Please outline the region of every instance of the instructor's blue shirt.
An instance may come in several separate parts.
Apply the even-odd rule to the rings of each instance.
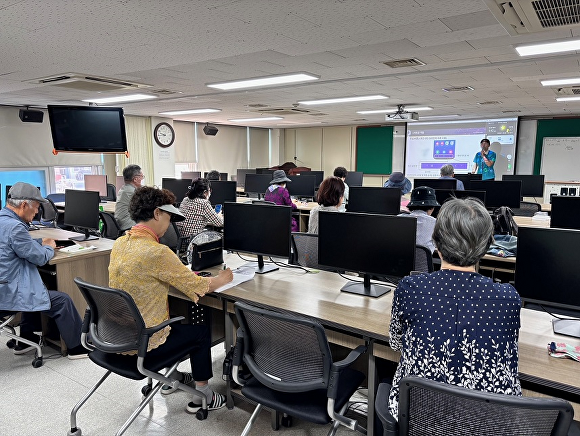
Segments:
[[[495,174],[494,167],[496,160],[496,153],[488,149],[487,159],[493,162],[493,165],[490,167],[487,166],[483,160],[481,153],[480,151],[476,154],[473,162],[477,164],[477,174],[482,174],[482,180],[491,180],[495,179]]]

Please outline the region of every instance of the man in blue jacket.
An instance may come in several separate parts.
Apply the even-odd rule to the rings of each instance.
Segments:
[[[47,290],[36,267],[44,265],[54,256],[55,243],[54,239],[33,239],[29,232],[29,224],[37,213],[40,203],[47,203],[36,187],[27,183],[17,182],[9,191],[6,207],[0,210],[0,310],[23,311],[20,332],[21,337],[37,342],[40,338],[33,332],[38,323],[38,312],[42,312],[54,319],[68,350],[68,358],[75,359],[86,357],[87,350],[80,343],[82,321],[70,297],[65,293]],[[35,348],[19,342],[14,350],[15,354],[23,354]]]

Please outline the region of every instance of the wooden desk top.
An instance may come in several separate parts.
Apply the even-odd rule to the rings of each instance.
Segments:
[[[523,227],[531,227],[550,228],[550,219],[544,220],[533,219],[532,217],[518,216],[514,216],[514,219],[517,225]]]
[[[318,203],[314,202],[303,202],[297,201],[295,203],[299,211],[304,211],[308,212],[312,209],[318,205]],[[237,203],[251,203],[254,199],[246,197],[237,197],[236,200]]]
[[[55,255],[49,262],[49,264],[55,264],[64,263],[74,259],[78,259],[79,257],[86,258],[105,255],[110,253],[115,240],[100,238],[99,239],[80,242],[75,242],[78,244],[84,246],[96,246],[96,249],[75,253],[68,253],[55,250]],[[38,230],[30,232],[32,238],[41,238],[64,239],[74,236],[78,236],[81,234],[60,229],[50,228],[42,228]]]
[[[106,201],[108,202],[101,203],[98,205],[103,207],[103,211],[114,214],[116,202],[110,201]],[[63,202],[57,202],[55,204],[59,210],[65,211],[65,203]]]

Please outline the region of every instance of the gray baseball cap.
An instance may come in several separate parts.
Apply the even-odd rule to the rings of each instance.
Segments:
[[[36,201],[42,203],[48,203],[48,201],[42,197],[40,192],[38,188],[30,184],[22,182],[18,182],[10,188],[8,195],[8,199],[19,200],[31,200]]]

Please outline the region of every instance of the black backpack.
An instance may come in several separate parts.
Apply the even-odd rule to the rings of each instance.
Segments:
[[[510,208],[505,206],[502,206],[494,210],[491,216],[494,227],[494,234],[507,235],[518,236],[518,227],[513,217],[514,216],[513,212]]]

